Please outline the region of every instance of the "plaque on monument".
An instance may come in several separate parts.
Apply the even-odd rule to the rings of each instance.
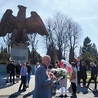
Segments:
[[[11,49],[11,59],[14,60],[15,60],[15,62],[21,61],[19,62],[23,63],[28,61],[28,50],[27,46],[22,43],[19,43],[18,46],[14,44],[13,43],[13,47]]]
[[[28,60],[28,47],[27,47],[29,44],[29,40],[27,35],[30,34],[37,33],[41,35],[45,35],[48,36],[48,33],[42,20],[38,14],[34,11],[31,12],[31,16],[27,18],[26,17],[26,7],[21,5],[18,5],[19,10],[17,16],[12,15],[12,11],[13,12],[11,9],[7,9],[2,18],[0,24],[0,37],[3,36],[4,36],[8,33],[11,33],[11,59],[14,59],[15,61],[20,60],[23,62],[29,61]]]

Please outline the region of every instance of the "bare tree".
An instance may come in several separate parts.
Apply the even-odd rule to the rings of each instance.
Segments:
[[[38,48],[37,47],[38,40],[36,40],[37,34],[35,33],[33,34],[28,34],[29,42],[32,48],[31,52],[32,51],[34,51]]]
[[[69,50],[70,48],[69,55],[69,62],[73,61],[74,59],[74,54],[75,56],[74,52],[75,54],[75,49],[76,49],[79,42],[79,40],[81,33],[80,34],[81,30],[81,29],[79,25],[71,20],[69,22],[68,30],[69,44]]]
[[[53,18],[49,19],[47,23],[48,24],[47,28],[48,26],[48,30],[50,34],[48,38],[49,41],[47,41],[48,43],[46,44],[53,43],[56,49],[56,51],[59,61],[61,59],[63,55],[65,56],[66,49],[68,46],[68,41],[67,32],[66,34],[67,28],[66,28],[68,19],[69,18],[63,15],[63,14],[58,12],[58,13],[55,14]],[[49,40],[50,38],[51,40],[52,41]]]
[[[38,54],[36,50],[37,50],[37,43],[38,45],[37,34],[35,32],[34,34],[30,34],[28,35],[29,41],[31,47],[31,51],[29,57],[30,62],[32,63],[36,63],[37,59],[38,60],[37,56],[38,58]],[[31,58],[32,58],[32,59],[31,60]]]
[[[80,26],[76,23],[72,21],[73,20],[69,18],[60,12],[57,12],[54,16],[53,18],[49,18],[47,23],[48,25],[47,24],[48,31],[50,35],[46,38],[46,44],[48,52],[50,48],[50,47],[48,46],[53,45],[52,47],[53,49],[51,50],[56,50],[52,52],[56,52],[57,56],[59,60],[64,56],[66,56],[67,52],[69,52],[69,59],[72,59],[70,60],[74,59],[74,52],[76,47],[77,47],[79,39],[80,34],[81,35],[80,31],[81,33],[81,29]]]
[[[47,30],[49,34],[49,36],[45,38],[45,41],[47,50],[47,54],[50,55],[52,60],[51,62],[54,66],[55,60],[57,58],[56,53],[56,48],[54,36],[54,32],[53,34],[55,27],[54,29],[53,22],[51,19],[48,19],[47,22]]]

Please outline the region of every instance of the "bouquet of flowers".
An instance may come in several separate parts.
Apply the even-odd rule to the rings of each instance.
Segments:
[[[67,70],[64,68],[52,68],[51,71],[55,76],[56,78],[56,82],[55,80],[54,84],[52,88],[52,92],[54,96],[56,93],[57,88],[59,91],[60,87],[60,83],[59,83],[61,79],[65,78],[65,77],[67,74]]]
[[[54,68],[50,70],[52,71],[51,72],[55,75],[57,79],[60,79],[66,76],[67,72],[68,71],[64,68],[55,68],[57,69]]]

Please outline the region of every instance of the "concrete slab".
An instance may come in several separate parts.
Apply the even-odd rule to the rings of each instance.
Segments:
[[[34,89],[35,84],[34,79],[35,76],[33,74],[31,77],[30,83],[30,87],[28,88],[27,89],[25,92],[18,92],[18,87],[19,89],[20,82],[15,84],[6,83],[8,84],[4,83],[6,82],[6,75],[0,75],[0,98],[32,98],[32,92]],[[98,98],[98,91],[95,91],[89,90],[86,88],[79,86],[78,87],[78,91],[79,91],[76,96],[71,96],[71,91],[70,82],[68,79],[68,92],[69,90],[68,95],[69,97],[66,98]],[[60,98],[58,97],[60,94],[60,90],[57,90],[56,95],[51,98]],[[92,89],[94,86],[94,85],[92,82],[90,86]]]

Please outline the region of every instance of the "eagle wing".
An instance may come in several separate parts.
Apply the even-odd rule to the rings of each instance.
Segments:
[[[35,11],[31,12],[31,17],[27,18],[26,21],[26,25],[27,33],[34,34],[32,33],[37,33],[41,35],[45,35],[48,36],[49,35],[42,20],[39,15],[35,12],[33,12]]]
[[[13,28],[14,30],[15,23],[15,19],[16,17],[12,15],[12,11],[13,10],[10,9],[6,10],[6,11],[3,16],[0,23],[0,36],[4,36],[8,33],[12,33]]]

